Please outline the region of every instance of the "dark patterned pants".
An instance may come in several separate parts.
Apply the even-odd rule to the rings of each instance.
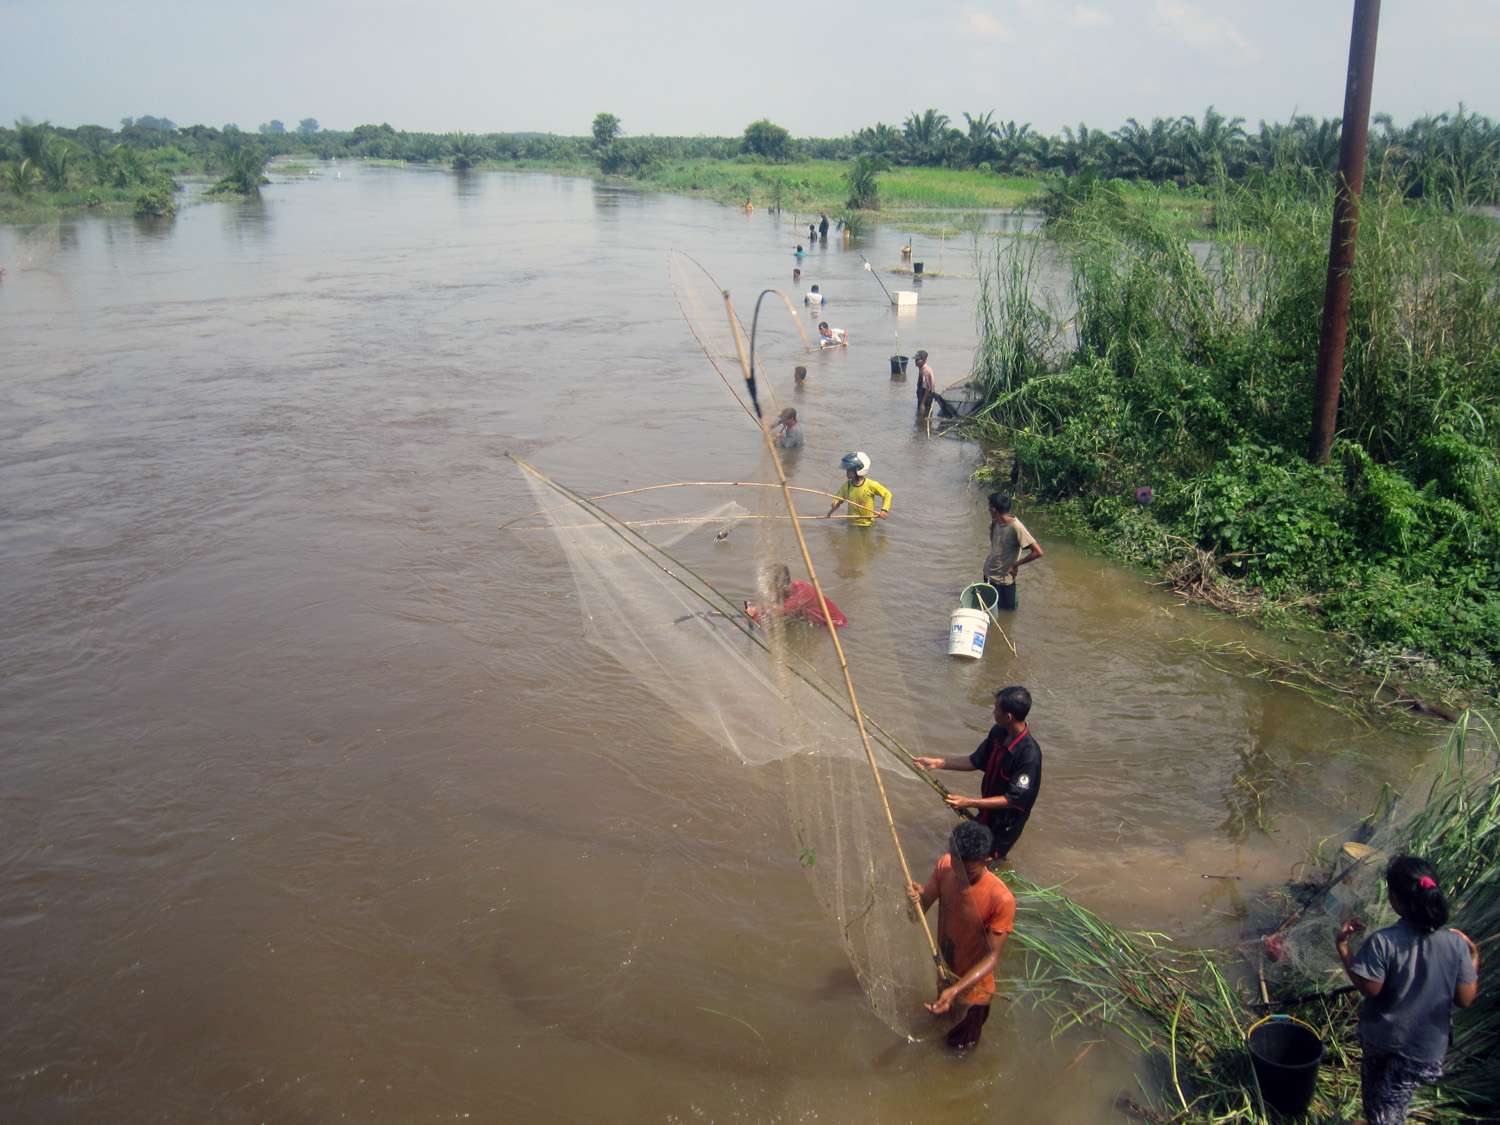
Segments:
[[[1417,1085],[1434,1083],[1443,1076],[1442,1062],[1418,1062],[1401,1055],[1388,1053],[1365,1045],[1362,1052],[1361,1081],[1363,1107],[1367,1125],[1402,1125],[1406,1120],[1411,1099]]]

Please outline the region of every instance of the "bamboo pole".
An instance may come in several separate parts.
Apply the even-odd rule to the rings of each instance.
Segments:
[[[903,874],[902,895],[906,895],[908,886],[914,881],[894,822],[894,818],[859,706],[846,655],[828,609],[828,604],[815,570],[800,524],[794,520],[792,525],[803,561],[816,594],[825,625],[832,640],[852,712],[883,808],[886,821]],[[771,457],[788,511],[795,513],[783,466],[767,424],[761,419],[758,423],[765,446]],[[918,908],[916,912],[928,942],[934,964],[938,972],[940,986],[951,974],[944,963],[925,913]],[[724,299],[747,380],[752,376],[737,329],[737,321],[729,291],[724,290]]]
[[[636,494],[648,491],[685,487],[723,487],[776,488],[776,485],[758,482],[742,482],[732,481],[708,482],[700,481],[669,483],[603,494],[586,498],[590,503],[603,499]],[[550,508],[527,513],[513,518],[497,526],[502,530],[523,519],[546,514],[569,506],[567,503]],[[838,498],[837,494],[815,489],[792,486],[793,490],[821,496],[832,499]]]
[[[748,514],[743,515],[684,517],[672,517],[656,519],[632,520],[619,520],[620,526],[633,527],[656,526],[685,523],[699,523],[712,524],[752,520],[820,520],[827,517],[814,515],[766,515]],[[600,525],[596,524],[545,525],[517,528],[512,528],[502,524],[499,529],[508,529],[516,532],[578,529]]]

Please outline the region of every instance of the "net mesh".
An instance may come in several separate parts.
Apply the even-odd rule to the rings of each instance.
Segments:
[[[656,527],[626,528],[594,505],[558,507],[546,513],[574,575],[588,623],[587,640],[629,669],[645,688],[704,735],[753,766],[782,760],[797,856],[875,1013],[894,1030],[915,1040],[935,1029],[923,1005],[937,990],[931,946],[907,897],[906,877],[875,771],[870,766],[826,629],[768,614],[758,629],[716,587],[743,584],[748,576],[722,576],[725,563],[713,555],[716,533],[741,519],[753,521],[759,604],[774,605],[771,569],[786,563],[796,579],[809,579],[781,491],[761,487],[753,514],[731,505]],[[752,351],[748,331],[737,345],[724,292],[699,262],[674,251],[668,267],[674,293],[698,344],[752,420],[755,416],[739,357]],[[790,375],[793,355],[808,350],[798,319],[783,298],[767,297],[754,350],[762,373],[762,349]],[[898,738],[915,724],[899,721],[871,729],[877,766],[898,776],[910,755]],[[760,485],[777,481],[775,461],[757,424],[741,432],[762,448]],[[567,491],[530,475],[541,509]],[[762,376],[757,394],[761,408],[774,417],[774,392]],[[905,695],[882,683],[882,704]],[[911,875],[925,883],[930,866]]]

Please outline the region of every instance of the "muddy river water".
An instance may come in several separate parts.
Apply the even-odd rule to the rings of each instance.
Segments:
[[[874,1017],[798,866],[779,764],[752,767],[706,741],[586,641],[570,572],[549,534],[496,530],[537,505],[505,450],[590,493],[760,473],[758,437],[690,336],[667,280],[668,249],[687,249],[747,306],[766,285],[791,286],[796,227],[778,217],[563,178],[330,165],[267,188],[261,202],[193,205],[168,224],[84,217],[0,237],[0,823],[0,1118],[10,1121],[495,1121],[828,1122],[1111,1121],[1115,1095],[1136,1089],[1133,1060],[1075,1034],[1051,1042],[1049,1020],[1020,1003],[999,1008],[975,1057],[953,1061],[934,1043],[907,1044]],[[945,655],[948,615],[985,554],[987,521],[973,446],[914,427],[912,384],[891,379],[887,356],[927,348],[942,386],[962,376],[973,352],[973,279],[926,276],[916,311],[896,317],[874,279],[836,237],[801,263],[851,346],[807,357],[809,384],[794,394],[787,364],[771,373],[808,432],[792,483],[832,489],[843,451],[862,448],[895,496],[893,516],[861,537],[820,522],[809,540],[848,630],[867,709],[904,709],[927,754],[967,753],[989,726],[988,692],[1021,681],[1036,694],[1032,728],[1046,755],[1046,788],[1012,864],[1117,922],[1200,944],[1232,940],[1249,900],[1409,770],[1436,739],[1365,729],[1293,692],[1211,666],[1196,642],[1273,641],[1192,606],[1049,533],[1046,512],[1020,507],[1047,556],[1023,571],[1014,656],[994,642],[979,665]],[[893,805],[915,867],[930,868],[950,821],[922,786],[896,784]],[[737,532],[719,553],[722,580],[750,595],[753,557]],[[928,273],[973,273],[965,248],[918,240]],[[876,229],[856,246],[882,269],[899,264],[900,233]],[[860,623],[879,620],[895,651],[860,665]],[[681,490],[650,502],[655,515],[708,506]]]

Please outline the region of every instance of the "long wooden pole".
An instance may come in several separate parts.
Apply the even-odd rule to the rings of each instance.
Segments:
[[[847,660],[799,523],[792,523],[802,558],[818,600],[821,613],[835,649],[853,717],[884,809],[885,817],[903,874],[903,895],[913,881],[895,823],[881,775],[859,705]],[[777,474],[788,511],[795,514],[789,485],[769,427],[763,419],[758,419],[759,428]],[[953,974],[944,963],[925,913],[918,908],[916,912],[922,925],[938,975],[940,984]],[[729,291],[724,289],[723,295],[738,353],[748,382],[751,374]]]
[[[1317,359],[1309,457],[1315,464],[1328,462],[1337,422],[1358,222],[1358,205],[1363,183],[1380,6],[1380,0],[1355,0],[1341,133],[1340,162],[1334,207],[1323,315]]]

